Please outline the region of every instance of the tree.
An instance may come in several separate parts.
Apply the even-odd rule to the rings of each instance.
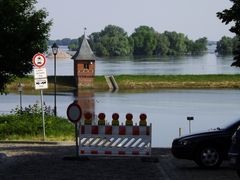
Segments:
[[[68,49],[72,51],[76,51],[79,45],[78,43],[78,39],[71,39],[68,45]]]
[[[134,33],[131,36],[134,42],[134,50],[133,54],[136,55],[152,55],[154,52],[156,48],[157,44],[157,34],[153,28],[152,27],[144,26],[139,26],[141,27],[136,28]]]
[[[234,36],[233,38],[224,36],[217,42],[216,52],[219,54],[224,55],[235,54],[233,55],[237,54],[238,50],[238,47],[240,43],[238,36]]]
[[[165,31],[163,34],[168,38],[169,44],[169,48],[168,55],[183,55],[187,53],[186,36],[184,34],[175,32],[176,31],[171,32]]]
[[[4,92],[7,83],[8,83],[16,77],[22,77],[32,71],[32,58],[34,54],[40,52],[44,52],[47,48],[47,42],[48,34],[51,25],[51,21],[45,22],[46,18],[48,14],[44,9],[36,10],[34,6],[37,1],[35,0],[0,0],[0,38],[0,60],[1,64],[0,67],[0,92]]]
[[[219,54],[223,55],[232,54],[233,50],[233,41],[231,37],[228,37],[224,36],[220,39],[221,40],[217,42],[216,52]]]
[[[93,33],[89,36],[90,38],[90,44],[93,44],[93,49],[96,53],[96,55],[103,56],[123,56],[131,54],[131,49],[128,38],[127,34],[124,30],[123,28],[113,25],[108,25],[99,33]]]
[[[235,23],[234,24],[229,30],[234,33],[236,34],[236,36],[240,37],[240,5],[240,1],[238,0],[230,0],[233,4],[231,8],[230,9],[226,9],[221,12],[217,12],[217,17],[222,20],[223,23],[228,24],[231,22]],[[240,67],[240,42],[236,51],[234,58],[235,62],[232,63],[232,66],[235,66]]]
[[[206,51],[207,49],[207,45],[208,41],[206,37],[202,37],[204,38],[200,38],[196,40],[193,44],[193,48],[192,49],[191,54],[200,54]]]
[[[157,36],[157,43],[155,51],[156,56],[157,55],[167,55],[169,51],[170,41],[169,43],[168,37],[164,34],[162,34],[158,33]]]
[[[234,36],[232,39],[233,46],[233,50],[232,51],[234,55],[238,53],[238,48],[240,45],[240,38],[238,36]]]

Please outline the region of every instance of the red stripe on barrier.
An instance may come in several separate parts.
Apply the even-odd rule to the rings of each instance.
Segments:
[[[135,155],[139,155],[139,151],[133,151],[132,154]]]
[[[119,151],[118,154],[121,155],[125,155],[126,154],[125,151]]]
[[[98,126],[92,126],[92,134],[98,134]]]
[[[98,154],[98,151],[96,150],[91,150],[91,154]]]
[[[119,135],[125,135],[126,134],[126,130],[125,126],[119,126]]]
[[[85,126],[81,126],[81,134],[85,134]]]
[[[133,135],[139,135],[139,127],[135,126],[133,126]]]
[[[112,134],[112,126],[105,126],[105,134],[110,135]]]
[[[112,152],[110,151],[105,151],[105,154],[112,154]]]
[[[84,154],[84,150],[82,150],[81,149],[80,154]]]

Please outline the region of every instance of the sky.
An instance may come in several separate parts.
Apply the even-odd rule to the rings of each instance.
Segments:
[[[53,40],[66,38],[70,38],[74,39],[80,37],[84,32],[84,27],[87,27],[86,34],[88,35],[94,32],[99,32],[105,28],[109,24],[118,26],[122,28],[130,35],[134,32],[137,27],[144,25],[154,28],[157,32],[162,33],[165,31],[175,31],[187,35],[189,39],[195,40],[202,37],[206,37],[210,40],[216,41],[220,40],[222,36],[227,36],[234,37],[233,33],[229,32],[230,25],[226,25],[220,21],[216,16],[217,12],[230,8],[233,4],[228,0],[38,0],[37,9],[45,8],[49,15],[47,19],[48,20],[52,19],[53,23],[50,33],[50,39]]]

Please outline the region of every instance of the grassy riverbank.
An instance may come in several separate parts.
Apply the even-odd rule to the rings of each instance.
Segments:
[[[24,140],[39,141],[43,139],[42,123],[42,119],[41,114],[31,114],[33,115],[27,114],[19,115],[13,114],[9,114],[11,115],[0,115],[0,140]],[[73,141],[74,139],[74,126],[66,119],[61,117],[57,117],[46,115],[45,118],[45,124],[46,140],[49,141]]]
[[[235,74],[231,75],[230,74],[226,75],[120,75],[114,76],[118,84],[120,89],[124,90],[125,89],[150,89],[171,88],[187,88],[191,89],[202,88],[240,88],[240,74]],[[57,89],[60,91],[75,89],[74,85],[75,81],[73,76],[57,76]],[[32,76],[30,76],[20,79],[20,77],[6,87],[8,91],[16,90],[19,82],[24,83],[24,90],[29,90],[34,89],[34,80]],[[94,82],[93,89],[100,90],[108,89],[108,87],[104,76],[96,76]],[[49,91],[53,90],[54,84],[54,77],[49,75],[48,79],[49,83]]]

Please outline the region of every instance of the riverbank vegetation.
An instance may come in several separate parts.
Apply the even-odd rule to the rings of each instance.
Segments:
[[[23,110],[18,107],[12,110],[11,114],[5,115],[0,115],[0,140],[34,140],[39,141],[43,139],[43,131],[41,111],[40,105],[34,104],[24,108]],[[45,117],[45,123],[46,141],[74,141],[74,126],[67,119],[60,117],[55,117],[51,108],[44,105]]]
[[[121,75],[117,76],[114,76],[118,84],[120,89],[150,89],[173,88],[186,88],[190,89],[209,88],[240,88],[240,75],[141,75],[143,76],[135,75]],[[104,82],[104,78],[102,77],[96,77],[95,86],[95,87],[99,88],[104,86],[106,89]]]
[[[119,86],[120,90],[139,89],[151,89],[172,88],[187,88],[191,89],[202,88],[240,88],[240,74],[224,74],[226,75],[220,74],[222,75],[118,75],[114,76]],[[57,90],[62,91],[75,90],[75,80],[73,76],[57,76]],[[17,87],[18,83],[24,84],[24,90],[34,90],[34,84],[33,86],[34,81],[32,76],[29,76],[25,78],[19,78],[15,81],[7,85],[8,92],[17,91]],[[104,77],[105,76],[96,76],[94,82],[92,89],[99,90],[107,90],[108,86]],[[54,85],[54,77],[49,75],[48,79],[49,83],[49,88],[45,91],[53,91]]]

